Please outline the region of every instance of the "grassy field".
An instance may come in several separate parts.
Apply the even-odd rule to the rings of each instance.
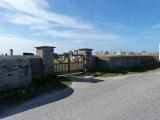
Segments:
[[[16,89],[6,92],[0,93],[0,109],[4,108],[5,107],[16,105],[27,100],[29,100],[37,96],[46,94],[57,91],[58,90],[60,90],[66,88],[71,85],[72,81],[65,77],[51,77],[45,80],[42,80],[38,82],[35,82],[30,85],[26,87]]]

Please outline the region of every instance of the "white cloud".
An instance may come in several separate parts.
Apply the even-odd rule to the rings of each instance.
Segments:
[[[133,27],[122,23],[105,23],[103,24],[111,28],[118,30],[128,30],[133,29]]]
[[[160,29],[160,24],[159,23],[157,24],[149,26],[153,29]]]
[[[83,33],[68,31],[60,31],[48,30],[46,33],[52,36],[57,37],[61,37],[73,39],[86,40],[117,40],[122,38],[122,37],[114,35],[108,34],[98,34],[94,33],[96,34],[91,33],[87,32],[89,33]]]
[[[66,15],[56,13],[52,11],[50,11],[50,7],[51,7],[47,1],[48,0],[0,0],[0,8],[4,8],[7,12],[2,13],[9,22],[19,25],[25,25],[30,26],[31,29],[39,30],[41,30],[36,32],[41,33],[54,37],[64,38],[71,39],[85,39],[110,40],[120,39],[119,36],[107,34],[105,33],[97,32],[98,30],[93,26],[95,25],[90,24]],[[65,28],[65,30],[61,31],[58,29],[62,29]]]
[[[36,18],[44,20],[48,22],[53,22],[60,25],[61,26],[63,26],[71,28],[88,29],[92,29],[93,27],[94,26],[90,25],[84,23],[79,20],[77,20],[71,17],[65,15],[59,14],[52,12],[48,11],[50,10],[45,9],[46,7],[44,6],[49,6],[48,2],[45,0],[1,0],[0,3],[0,7],[1,7],[10,11],[11,13],[8,15],[14,15],[13,19],[18,19],[20,14],[25,15],[30,15],[30,17],[36,17]],[[16,16],[17,15],[19,16]],[[12,16],[11,17],[12,19]]]
[[[0,54],[4,54],[10,50],[8,49],[13,49],[16,53],[17,54],[22,54],[24,52],[35,52],[35,51],[34,47],[44,45],[53,45],[53,42],[37,41],[38,40],[27,39],[15,36],[16,35],[10,34],[0,34]]]
[[[49,29],[50,25],[50,23],[45,20],[37,18],[38,17],[33,17],[29,15],[17,14],[18,13],[11,15],[7,15],[8,19],[8,21],[15,24],[24,25],[28,25],[32,28],[33,26],[33,28],[42,29]]]

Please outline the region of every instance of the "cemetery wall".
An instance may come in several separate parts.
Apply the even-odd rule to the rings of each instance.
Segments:
[[[156,64],[160,61],[158,61],[158,56],[97,56],[96,59],[96,70],[100,71],[103,70],[107,70],[105,71],[112,70],[110,71],[114,70],[112,71],[119,70],[128,70],[136,68],[139,66],[140,67],[144,65],[148,66],[151,65]]]

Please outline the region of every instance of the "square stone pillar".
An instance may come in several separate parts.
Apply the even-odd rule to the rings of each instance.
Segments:
[[[36,50],[36,55],[42,58],[43,68],[43,76],[44,78],[54,75],[54,48],[56,47],[50,46],[39,46],[41,47],[36,47],[37,51]]]
[[[83,49],[78,49],[79,53],[80,54],[84,55],[84,72],[93,71],[95,66],[93,65],[96,65],[92,63],[96,62],[92,60],[94,60],[92,56],[92,50],[94,49],[86,48],[81,48]]]

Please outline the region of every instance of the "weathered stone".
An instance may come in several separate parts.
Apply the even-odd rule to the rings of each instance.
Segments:
[[[92,50],[94,49],[85,48],[81,48],[83,49],[78,49],[79,53],[80,54],[84,55],[85,59],[84,57],[84,72],[93,71],[94,70],[96,66],[95,63],[95,59],[92,55]]]
[[[141,63],[145,64],[143,63],[150,65],[148,64],[158,63],[158,57],[150,56],[97,56],[96,63],[96,68],[98,71],[105,70],[116,70],[131,69],[137,67],[137,66],[143,64]]]
[[[54,48],[56,47],[46,46],[39,46],[41,47],[36,47],[37,49],[37,54],[36,55],[42,58],[43,64],[43,76],[46,77],[54,75],[54,62],[53,64],[54,56]]]
[[[0,91],[8,90],[13,88],[22,87],[20,86],[25,86],[31,83],[32,79],[31,71],[30,62],[27,58],[20,56],[22,57],[18,56],[11,56],[13,57],[7,56],[1,56],[0,59]]]
[[[42,60],[39,56],[35,56],[31,55],[32,56],[26,56],[30,61],[31,70],[32,74],[32,79],[33,81],[37,81],[42,80],[43,74],[43,69]]]

